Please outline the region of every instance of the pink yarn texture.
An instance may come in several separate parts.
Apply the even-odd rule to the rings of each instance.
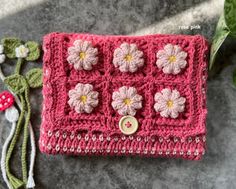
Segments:
[[[44,51],[43,101],[42,121],[39,144],[41,151],[50,154],[91,155],[105,155],[126,156],[133,155],[159,157],[170,157],[196,160],[200,159],[205,152],[206,118],[207,113],[206,104],[207,55],[208,51],[208,46],[206,40],[200,35],[193,36],[181,35],[158,35],[136,36],[104,36],[88,34],[64,33],[51,33],[44,37],[43,47]],[[131,135],[124,135],[119,128],[119,122],[122,117],[117,110],[113,108],[114,104],[112,94],[123,86],[135,88],[137,93],[142,101],[134,116],[137,120],[139,125],[137,131]],[[91,70],[75,69],[73,64],[68,63],[68,48],[73,46],[73,43],[78,40],[91,42],[92,47],[97,49],[97,62],[93,65]],[[138,50],[142,52],[143,65],[133,72],[123,72],[113,65],[114,53],[123,43],[135,44]],[[92,90],[98,93],[96,104],[91,111],[77,113],[68,103],[69,99],[69,91],[74,89],[78,83],[85,84],[89,84],[93,86]],[[157,67],[158,58],[157,53],[162,51],[167,44],[176,45],[181,49],[181,58],[188,63],[176,71],[168,73],[163,72],[163,67]],[[166,117],[161,116],[160,112],[164,110],[161,106],[156,105],[163,89],[167,89],[176,93],[179,106],[174,112],[161,113]],[[172,64],[179,60],[177,56],[171,56],[169,59],[165,57],[161,60],[167,60]],[[126,59],[131,62],[132,56]],[[160,94],[158,95],[155,100],[155,94]],[[169,106],[174,105],[172,101]]]

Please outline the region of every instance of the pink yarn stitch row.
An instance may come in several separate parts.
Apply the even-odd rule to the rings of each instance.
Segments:
[[[53,154],[62,153],[60,154],[75,155],[116,155],[120,156],[129,155],[134,155],[154,157],[180,157],[186,159],[199,160],[205,152],[205,135],[200,135],[193,137],[189,137],[185,139],[175,137],[165,138],[153,136],[147,137],[118,135],[119,136],[106,136],[102,134],[97,134],[89,135],[84,133],[76,134],[73,132],[48,131],[41,130],[41,134],[44,136],[44,140],[40,140],[40,147],[41,151],[46,153]]]

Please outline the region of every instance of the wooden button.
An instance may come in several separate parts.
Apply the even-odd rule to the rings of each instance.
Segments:
[[[119,127],[122,133],[126,135],[130,135],[135,133],[137,131],[138,127],[138,122],[136,118],[132,116],[124,116],[120,119],[119,123]]]

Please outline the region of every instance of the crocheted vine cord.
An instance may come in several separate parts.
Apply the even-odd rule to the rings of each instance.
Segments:
[[[26,109],[25,103],[24,99],[22,95],[20,95],[20,99],[22,103],[22,109],[20,114],[19,119],[17,123],[16,130],[14,134],[13,138],[10,144],[9,148],[7,152],[6,159],[6,169],[7,175],[9,179],[10,183],[14,189],[16,189],[20,187],[24,184],[21,180],[15,177],[10,171],[10,167],[9,162],[13,151],[20,133],[22,127],[22,123]]]
[[[17,188],[16,189],[22,186],[22,181],[19,182],[19,179],[18,179],[10,173],[9,162],[15,145],[20,133],[22,126],[22,121],[26,112],[27,112],[27,115],[25,120],[24,129],[24,134],[22,148],[22,158],[21,156],[22,164],[22,169],[23,181],[26,186],[27,182],[27,172],[26,153],[27,148],[28,132],[28,126],[30,118],[31,108],[30,109],[28,86],[25,86],[26,90],[27,91],[24,91],[25,96],[22,95],[24,94],[19,94],[20,100],[22,103],[22,110],[18,122],[15,134],[9,147],[6,159],[6,165],[7,175],[9,178],[11,185],[12,183],[13,188]],[[19,58],[18,58],[15,70],[15,74],[20,74],[20,69],[23,63],[23,59]]]
[[[27,166],[26,155],[27,149],[28,133],[28,126],[30,119],[31,110],[29,98],[29,88],[27,88],[25,92],[25,98],[27,109],[27,115],[25,120],[24,129],[24,135],[22,149],[22,169],[23,179],[24,183],[27,183]]]
[[[15,69],[15,74],[20,74],[20,69],[23,63],[23,59],[22,58],[18,58]]]
[[[33,176],[34,165],[35,161],[36,153],[36,147],[34,133],[30,120],[28,125],[30,134],[31,151],[30,158],[30,166],[28,176],[29,174],[28,179],[26,187],[28,188],[32,188],[35,187],[35,184]],[[18,96],[13,93],[12,93],[15,97],[15,101],[18,107],[22,110],[22,105]],[[3,159],[4,159],[4,162],[1,164],[4,164],[4,170],[2,172],[6,175],[5,172],[6,170],[6,164],[5,159],[6,159],[5,155],[6,153],[5,151]],[[1,65],[0,67],[0,78],[3,82],[5,79],[5,77],[3,73],[2,74]],[[11,139],[12,139],[14,133],[16,128],[15,129],[13,124],[11,132],[12,132],[12,134]],[[9,188],[12,188],[10,184],[7,179],[7,181],[6,182]],[[8,146],[11,140],[7,143],[7,148]],[[11,136],[7,137],[10,138],[10,137]],[[16,127],[16,124],[15,126]],[[7,152],[7,149],[6,150]]]

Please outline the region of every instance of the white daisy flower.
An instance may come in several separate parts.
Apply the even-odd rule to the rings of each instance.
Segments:
[[[142,96],[137,94],[137,90],[133,87],[129,87],[123,86],[118,89],[118,91],[113,92],[112,99],[113,99],[112,103],[112,107],[116,110],[118,110],[118,113],[121,115],[129,115],[133,116],[136,114],[136,110],[141,109],[142,107]]]
[[[162,69],[162,71],[166,74],[172,74],[176,75],[176,74],[180,73],[181,69],[185,68],[187,64],[186,57],[187,57],[187,53],[181,50],[181,48],[177,45],[167,44],[164,48],[163,50],[159,50],[156,55],[157,59],[156,64],[158,68]]]
[[[93,108],[97,106],[99,101],[98,100],[98,93],[97,91],[93,91],[93,86],[89,84],[85,84],[79,83],[75,86],[75,88],[70,90],[68,94],[69,95],[69,99],[68,103],[72,109],[73,107],[77,113],[91,113],[93,109]]]
[[[171,91],[169,88],[166,88],[161,91],[162,92],[158,92],[155,94],[155,98],[154,98],[156,103],[154,105],[154,110],[155,108],[156,112],[160,112],[160,114],[162,117],[166,117],[177,118],[180,112],[183,112],[185,107],[185,103],[186,99],[185,98],[180,96],[180,93],[176,90]]]
[[[92,70],[92,66],[97,64],[98,60],[97,54],[98,56],[98,50],[91,45],[93,44],[89,41],[76,40],[71,47],[68,48],[68,55],[67,59],[68,63],[73,65],[76,70]]]
[[[3,54],[4,50],[4,49],[3,45],[0,45],[0,64],[1,64],[5,61],[6,57],[5,54]]]
[[[15,49],[15,53],[17,58],[26,58],[29,52],[29,49],[23,45],[21,45]]]
[[[118,67],[121,72],[136,72],[139,67],[143,66],[144,62],[143,56],[143,52],[139,50],[138,49],[136,45],[137,44],[134,44],[122,43],[119,48],[115,49],[113,59],[113,63],[115,67]]]

